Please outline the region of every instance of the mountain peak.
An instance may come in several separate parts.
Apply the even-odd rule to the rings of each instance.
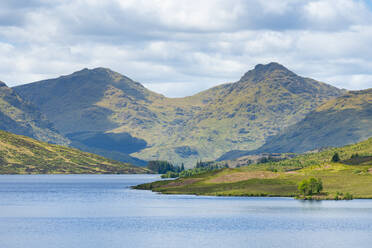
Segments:
[[[287,68],[280,64],[276,62],[271,62],[267,64],[257,64],[254,69],[254,70],[267,72],[270,71],[279,70],[283,70],[290,71]]]
[[[273,73],[274,72],[279,71],[282,73],[290,75],[295,75],[295,74],[279,63],[273,62],[266,64],[257,64],[254,69],[249,71],[245,73],[241,79],[240,78],[239,82],[253,81],[251,82],[259,82],[266,78],[268,75]]]
[[[92,72],[101,73],[118,73],[114,71],[109,68],[103,67],[97,67],[92,69],[88,69],[84,68],[87,70]]]
[[[100,73],[117,73],[108,68],[101,67],[97,67],[92,69],[87,68],[83,68],[83,69],[75,72],[72,74],[83,74]]]
[[[81,70],[75,72],[67,76],[67,77],[82,76],[87,77],[91,77],[105,79],[109,81],[118,82],[123,80],[127,83],[131,83],[135,81],[123,75],[108,68],[102,67],[97,67],[92,69],[85,68]]]
[[[0,81],[0,87],[7,87],[7,86],[4,82]]]

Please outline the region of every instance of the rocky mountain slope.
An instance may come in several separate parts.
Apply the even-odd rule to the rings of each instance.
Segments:
[[[280,64],[272,63],[265,65],[258,65],[252,70],[247,72],[238,82],[221,85],[189,97],[179,98],[168,98],[147,89],[140,84],[122,75],[105,68],[85,69],[66,76],[15,87],[14,90],[24,98],[37,105],[40,109],[62,134],[66,135],[73,143],[78,143],[85,147],[132,155],[143,160],[161,159],[176,162],[184,161],[189,166],[194,164],[198,159],[209,160],[215,159],[230,150],[253,150],[264,144],[267,137],[277,134],[285,128],[303,119],[306,115],[324,102],[342,95],[343,91],[329,85],[307,78],[300,77]]]
[[[254,151],[231,151],[223,155],[219,160],[233,159],[242,156],[250,154],[257,154],[267,152],[277,152],[282,153],[291,152],[300,153],[318,149],[324,147],[337,147],[361,141],[372,136],[372,89],[358,91],[351,91],[341,97],[331,100],[320,106],[309,114],[301,121],[289,127],[279,134],[268,138],[265,145]]]
[[[54,145],[36,140],[28,137],[17,135],[4,131],[0,131],[0,174],[88,174],[92,173],[97,174],[109,173],[111,174],[144,173],[149,173],[148,169],[132,166],[132,165],[111,160],[97,155],[84,152],[71,148],[58,145]]]
[[[58,133],[51,122],[49,122],[46,118],[35,106],[24,100],[15,92],[4,83],[0,81],[0,130],[3,130],[18,134],[26,135],[42,141],[59,144],[68,144],[69,140]]]

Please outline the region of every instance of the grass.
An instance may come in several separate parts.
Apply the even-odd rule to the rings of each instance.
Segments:
[[[54,145],[38,141],[28,137],[12,134],[4,131],[0,131],[0,174],[109,174],[150,173],[147,169],[108,159],[94,154],[83,152],[79,150],[57,145]]]
[[[187,194],[206,195],[229,196],[289,196],[293,197],[298,195],[297,188],[299,182],[312,177],[322,179],[324,188],[324,194],[318,197],[318,199],[334,199],[336,195],[343,194],[352,194],[354,198],[372,198],[372,137],[364,142],[339,148],[329,149],[318,153],[302,155],[289,160],[230,169],[223,169],[191,177],[183,178],[172,181],[163,181],[140,185],[135,188],[140,189],[146,189],[167,194]],[[342,161],[336,163],[330,162],[331,156],[337,151],[340,155]],[[358,151],[358,156],[351,159],[351,156]],[[276,173],[271,168],[277,168]]]

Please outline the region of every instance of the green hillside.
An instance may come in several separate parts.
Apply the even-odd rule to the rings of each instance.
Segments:
[[[344,93],[343,91],[329,85],[298,76],[276,62],[265,65],[258,65],[252,70],[246,73],[238,82],[221,85],[189,97],[179,98],[168,98],[148,90],[138,83],[124,76],[105,68],[85,69],[70,75],[20,86],[14,88],[22,97],[37,105],[58,130],[72,140],[72,144],[83,149],[87,147],[100,150],[104,149],[118,153],[129,154],[142,160],[167,160],[176,163],[184,162],[189,167],[199,159],[214,160],[229,150],[251,150],[256,149],[265,143],[266,138],[301,120],[310,112],[323,103]],[[100,147],[101,141],[105,140],[106,148]]]
[[[6,84],[0,81],[0,130],[3,130],[18,134],[26,135],[42,141],[65,145],[69,143],[69,140],[58,133],[54,128],[51,122],[48,121],[44,115],[40,113],[37,108],[19,97],[12,89],[6,86]]]
[[[107,159],[103,157],[78,150],[58,145],[54,145],[38,141],[28,137],[13,134],[4,131],[0,131],[0,174],[88,174],[92,173],[97,174],[117,174],[140,173],[150,173],[147,169],[136,167],[132,165]]]
[[[147,145],[144,140],[140,146],[136,144],[139,139],[133,137],[128,133],[123,133],[114,138],[107,132],[119,126],[117,121],[113,120],[115,113],[122,108],[122,118],[132,125],[136,125],[133,113],[140,116],[146,111],[139,110],[139,106],[143,106],[152,93],[147,90],[141,85],[124,76],[104,68],[98,68],[93,70],[84,69],[67,76],[62,76],[56,79],[47,80],[21,86],[14,88],[22,97],[35,104],[47,117],[55,126],[59,132],[66,136],[72,141],[71,146],[81,149],[85,151],[92,152],[118,160],[133,163],[137,165],[146,165],[145,161],[129,156],[127,151],[118,150],[122,145],[126,145],[130,147],[131,151],[140,149]],[[105,148],[100,147],[105,143]],[[105,107],[107,103],[111,107]],[[104,142],[110,139],[112,142]],[[108,99],[109,103],[104,102]],[[112,102],[115,99],[119,101]]]
[[[323,181],[324,189],[324,198],[333,199],[338,195],[347,193],[351,194],[356,198],[372,198],[372,138],[359,143],[338,148],[334,148],[315,153],[311,153],[298,156],[292,159],[276,162],[252,165],[233,169],[227,168],[189,177],[168,181],[161,181],[137,186],[138,189],[150,189],[157,192],[172,194],[193,194],[210,195],[233,196],[295,196],[297,193],[297,186],[302,180],[314,177],[319,178]],[[340,162],[330,162],[335,153],[339,154]]]
[[[265,145],[254,151],[233,151],[226,154],[219,159],[222,160],[227,160],[254,153],[275,152],[284,153],[291,152],[300,153],[325,147],[341,146],[358,142],[372,136],[372,89],[357,91],[351,91],[341,97],[331,100],[320,106],[312,112],[307,115],[304,119],[284,130],[281,134],[268,138]]]

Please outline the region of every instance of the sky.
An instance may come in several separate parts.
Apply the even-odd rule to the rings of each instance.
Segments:
[[[69,74],[84,68],[107,67],[143,84],[150,89],[170,97],[180,97],[196,93],[222,83],[238,81],[243,74],[258,64],[264,64],[274,61],[282,64],[299,75],[313,78],[341,88],[352,90],[372,88],[372,0],[104,0],[0,0],[0,80],[12,86]]]

